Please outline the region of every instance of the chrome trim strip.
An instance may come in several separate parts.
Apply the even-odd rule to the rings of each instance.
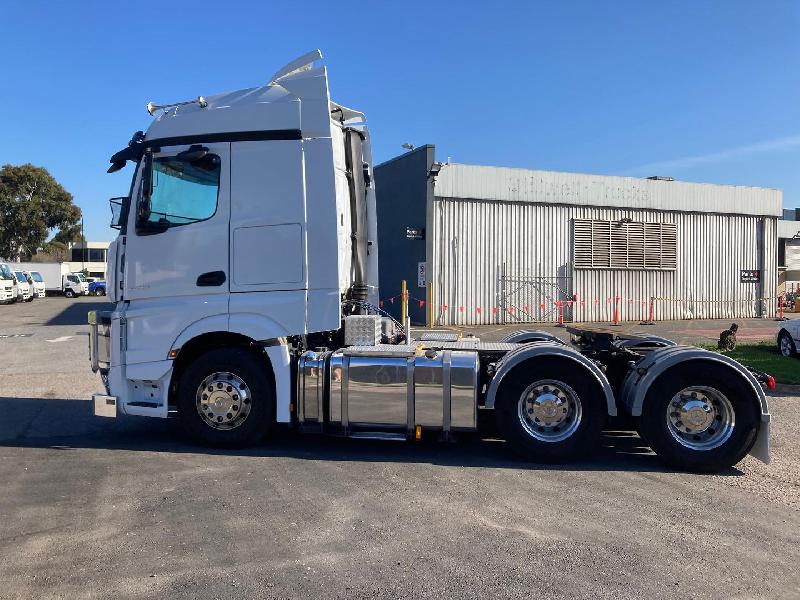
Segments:
[[[443,350],[443,377],[442,381],[443,391],[443,435],[446,440],[449,436],[451,425],[451,380],[452,354],[452,350]]]
[[[407,367],[406,371],[407,377],[407,429],[409,434],[413,436],[416,424],[415,407],[415,386],[414,382],[415,362],[415,357],[407,357]]]
[[[341,426],[346,432],[349,427],[348,404],[349,371],[350,357],[346,355],[343,356],[342,367],[341,407]]]

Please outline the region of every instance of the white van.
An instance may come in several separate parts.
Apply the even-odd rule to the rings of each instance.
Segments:
[[[22,300],[26,302],[29,302],[33,300],[33,291],[31,286],[25,276],[24,272],[20,270],[13,271],[17,284],[17,300]]]
[[[33,284],[34,296],[40,298],[44,298],[46,295],[46,285],[42,276],[38,271],[31,271],[27,273],[29,274]]]
[[[0,303],[12,303],[16,301],[17,293],[17,287],[16,280],[11,270],[8,265],[4,263],[0,263]]]

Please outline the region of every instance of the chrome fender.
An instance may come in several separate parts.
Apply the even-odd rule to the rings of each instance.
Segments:
[[[575,350],[560,343],[548,342],[533,342],[521,346],[505,355],[497,365],[496,371],[487,391],[485,406],[489,408],[494,408],[497,394],[503,380],[511,371],[521,363],[529,359],[540,358],[556,357],[572,361],[592,375],[600,386],[603,392],[607,406],[607,414],[611,416],[617,416],[617,409],[612,389],[607,379],[599,366]]]

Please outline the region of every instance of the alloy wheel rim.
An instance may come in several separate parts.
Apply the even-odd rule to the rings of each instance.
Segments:
[[[792,348],[791,347],[791,341],[788,336],[784,334],[780,339],[780,348],[782,356],[790,356]]]
[[[539,441],[551,443],[563,441],[573,435],[580,425],[582,417],[582,406],[578,394],[568,385],[562,381],[548,379],[534,382],[523,391],[518,401],[518,419],[528,435]]]
[[[667,426],[673,438],[681,445],[695,451],[709,451],[722,445],[731,437],[735,426],[735,412],[729,399],[717,389],[703,386],[690,386],[675,394],[667,406],[666,415]]]
[[[200,417],[208,426],[218,430],[230,430],[240,427],[247,419],[252,409],[252,399],[250,389],[242,378],[234,373],[227,371],[220,371],[211,374],[203,380],[196,392],[196,409]]]

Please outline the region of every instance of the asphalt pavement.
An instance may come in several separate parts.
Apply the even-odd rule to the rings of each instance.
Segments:
[[[172,421],[94,418],[88,398],[101,384],[88,368],[86,310],[103,305],[92,299],[49,298],[24,305],[0,306],[0,554],[0,598],[518,598],[781,598],[800,597],[800,399],[795,389],[783,388],[771,396],[773,463],[767,466],[749,457],[730,471],[714,475],[694,475],[667,470],[631,431],[607,431],[601,448],[590,461],[557,467],[528,464],[509,454],[501,441],[467,438],[452,444],[355,441],[285,433],[246,451],[213,451],[190,444]]]

